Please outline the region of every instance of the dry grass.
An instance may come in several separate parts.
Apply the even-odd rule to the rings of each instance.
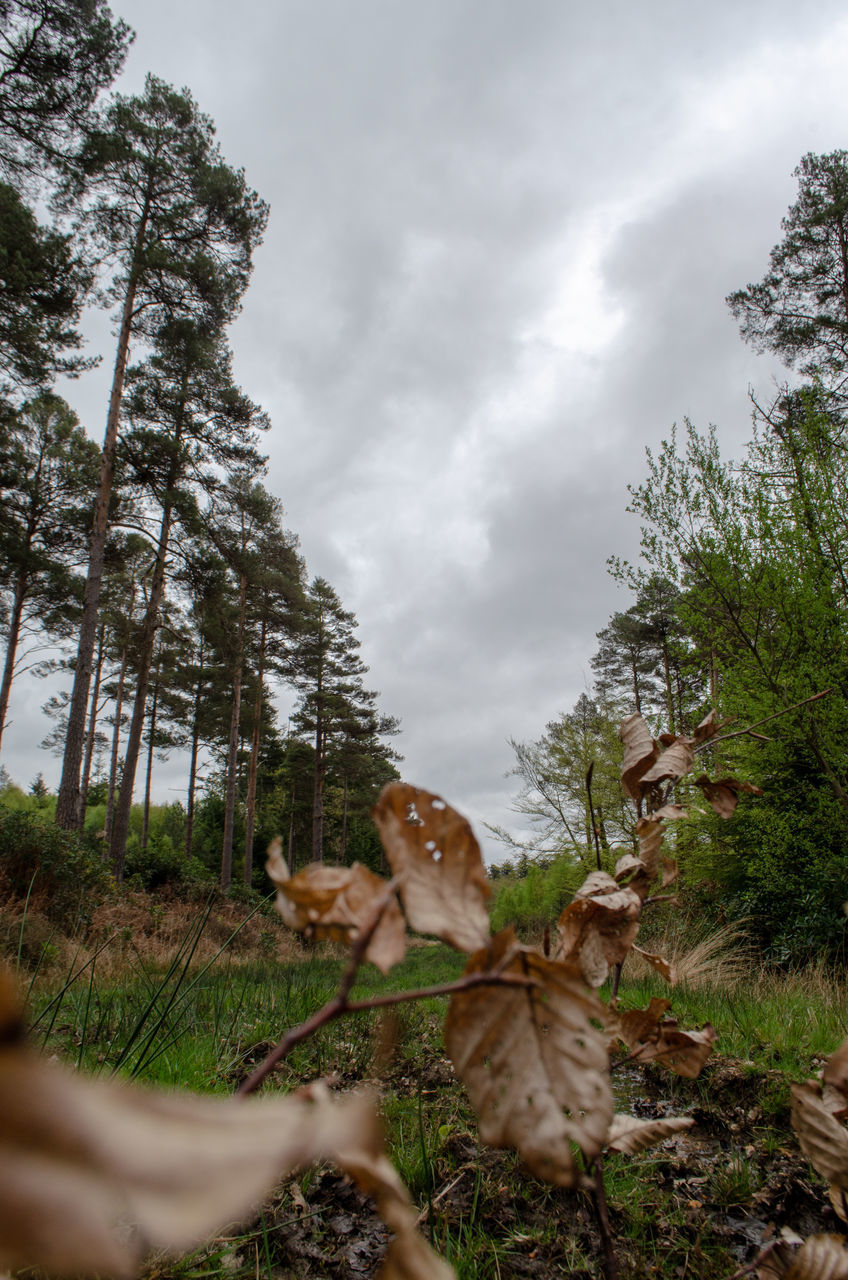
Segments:
[[[96,908],[84,939],[69,937],[56,930],[41,912],[14,900],[5,904],[0,912],[0,943],[8,958],[15,963],[19,946],[23,964],[31,970],[38,964],[40,980],[85,963],[105,942],[97,960],[97,972],[104,977],[118,977],[141,962],[149,968],[167,967],[184,948],[187,936],[194,930],[206,904],[164,894],[154,896],[139,892],[126,892]],[[207,964],[227,943],[228,963],[239,965],[262,961],[290,963],[303,957],[303,948],[298,938],[285,929],[277,917],[260,910],[250,917],[250,906],[221,898],[212,908],[192,957],[193,967]]]
[[[669,930],[665,935],[651,941],[650,950],[661,954],[674,965],[679,985],[693,989],[709,986],[731,991],[741,984],[751,984],[752,965],[759,967],[755,954],[744,933],[744,922],[733,922],[717,928],[694,944],[687,945],[684,937]],[[636,981],[650,976],[653,970],[638,954],[634,953],[627,960],[628,977]]]

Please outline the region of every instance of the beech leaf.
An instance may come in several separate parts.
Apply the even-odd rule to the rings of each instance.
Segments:
[[[705,773],[692,780],[701,789],[706,799],[716,813],[721,817],[727,819],[732,815],[737,805],[740,792],[756,795],[763,795],[762,790],[750,783],[739,781],[733,778],[725,778],[711,782]]]
[[[575,1143],[590,1160],[600,1153],[614,1112],[605,1040],[590,1019],[603,1020],[605,1008],[586,987],[577,966],[548,959],[536,951],[518,944],[512,929],[506,929],[468,960],[466,975],[493,970],[532,978],[534,985],[473,988],[453,995],[444,1031],[448,1052],[478,1114],[480,1138],[491,1146],[515,1148],[534,1175],[561,1186],[575,1186],[581,1175],[571,1148]]]
[[[409,923],[417,932],[434,935],[462,951],[473,952],[485,945],[490,935],[487,901],[491,893],[478,843],[467,820],[438,796],[405,783],[392,783],[384,787],[373,813],[393,874],[402,877],[399,890]]]
[[[694,763],[694,754],[691,738],[678,737],[662,753],[652,766],[639,780],[643,792],[652,786],[656,786],[665,781],[675,782],[690,772]]]
[[[635,1154],[664,1140],[672,1134],[692,1126],[694,1120],[690,1117],[665,1117],[656,1119],[644,1120],[626,1114],[614,1114],[605,1146],[606,1150],[629,1154]]]
[[[327,1095],[224,1100],[187,1094],[156,1092],[125,1084],[92,1079],[44,1060],[23,1043],[17,1024],[6,1016],[0,1050],[0,1267],[36,1266],[56,1275],[98,1274],[129,1277],[150,1249],[181,1251],[197,1244],[212,1232],[242,1219],[281,1178],[318,1160],[373,1150],[377,1123],[372,1102],[359,1095],[337,1103]]]
[[[642,898],[635,887],[619,885],[613,877],[602,871],[594,871],[589,875],[571,903],[564,908],[557,923],[560,940],[556,958],[563,961],[572,960],[579,965],[585,979],[590,985],[598,987],[606,980],[611,966],[624,960],[638,932]]]
[[[348,867],[326,866],[316,862],[290,877],[278,840],[270,846],[266,870],[277,888],[276,907],[287,927],[317,939],[327,939],[350,945],[387,889],[387,881],[357,862]],[[386,905],[366,950],[365,957],[386,973],[404,957],[406,949],[405,923],[396,898],[392,895]]]
[[[792,1090],[791,1122],[802,1150],[815,1169],[834,1187],[843,1191],[848,1190],[848,1133],[822,1099],[820,1085],[812,1080],[802,1084],[792,1084]]]
[[[642,792],[640,780],[656,760],[659,750],[658,744],[654,741],[649,728],[642,716],[637,713],[624,720],[620,727],[619,736],[625,747],[625,752],[621,772],[622,787],[634,801],[640,799]]]
[[[681,1031],[676,1019],[666,1019],[662,1016],[670,1006],[668,1000],[653,998],[647,1010],[635,1010],[620,1014],[609,1028],[630,1050],[629,1056],[633,1061],[644,1062],[657,1061],[685,1078],[696,1078],[712,1051],[717,1035],[714,1028],[708,1024],[699,1031]]]
[[[653,967],[671,985],[675,985],[677,981],[677,975],[675,965],[659,954],[648,952],[634,945],[632,949],[637,954],[647,963]]]
[[[790,1245],[782,1243],[772,1248],[765,1254],[756,1274],[760,1280],[848,1280],[848,1252],[844,1236],[833,1234],[820,1234],[809,1237],[796,1251]]]

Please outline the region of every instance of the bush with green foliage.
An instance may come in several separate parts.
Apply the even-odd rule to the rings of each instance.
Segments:
[[[103,862],[99,851],[89,839],[61,829],[37,813],[10,810],[0,806],[0,877],[9,896],[25,898],[29,895],[48,919],[67,932],[74,933],[88,923],[93,910],[112,890],[113,880]]]

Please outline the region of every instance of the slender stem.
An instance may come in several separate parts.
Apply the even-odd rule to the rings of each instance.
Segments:
[[[718,743],[749,734],[753,730],[769,722],[801,707],[825,697],[832,693],[832,687],[818,693],[780,710],[740,730],[707,739],[694,748],[694,754]]]
[[[586,774],[585,781],[588,803],[590,822],[596,853],[597,870],[601,871],[601,855],[598,830],[596,826],[591,786],[594,768],[594,760],[590,764]]]
[[[603,1174],[602,1156],[598,1155],[590,1167],[590,1174],[592,1178],[592,1194],[601,1240],[603,1273],[606,1280],[618,1280],[619,1270],[609,1219]]]
[[[237,1095],[252,1094],[295,1046],[335,1019],[345,1014],[387,1007],[405,1002],[460,992],[483,986],[510,986],[527,987],[536,985],[535,980],[522,975],[502,973],[496,970],[468,975],[454,982],[411,991],[391,993],[351,1002],[349,995],[374,933],[397,888],[400,879],[396,876],[389,884],[354,940],[348,964],[342,976],[336,994],[303,1023],[285,1033],[276,1046],[239,1086]]]

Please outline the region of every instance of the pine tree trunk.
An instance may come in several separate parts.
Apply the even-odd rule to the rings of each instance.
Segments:
[[[127,646],[122,651],[117,693],[111,753],[109,778],[104,828],[104,839],[105,843],[104,858],[108,856],[108,852],[114,815],[122,713],[127,661]]]
[[[344,781],[342,830],[341,837],[341,856],[340,860],[342,864],[346,863],[347,838],[348,834],[348,780],[346,775]]]
[[[148,223],[149,204],[146,200],[139,219],[123,307],[114,369],[89,551],[89,566],[83,601],[83,608],[63,764],[55,818],[57,825],[67,829],[79,828],[81,820],[80,776],[85,734],[85,721],[90,686],[107,536],[109,525],[109,506],[113,484],[120,412],[139,277],[139,262]]]
[[[95,741],[100,686],[101,682],[105,635],[105,624],[101,623],[98,642],[94,689],[91,700],[83,770],[82,787],[83,826],[85,819],[85,813],[88,801],[88,794]]]
[[[21,624],[29,576],[26,570],[23,566],[17,576],[9,627],[6,656],[0,692],[0,742],[5,728]]]
[[[246,575],[241,574],[240,584],[238,637],[233,676],[232,706],[227,761],[224,830],[222,847],[221,886],[224,890],[230,887],[232,876],[232,859],[236,794],[241,692],[247,581]]]
[[[248,781],[245,826],[244,884],[250,886],[252,881],[253,863],[253,848],[255,824],[255,811],[262,705],[266,640],[266,619],[262,619],[257,678],[257,689],[254,707],[251,750]]]
[[[318,863],[323,862],[323,830],[324,824],[323,797],[326,768],[324,737],[320,709],[316,714],[315,757],[313,784],[312,859]]]
[[[295,802],[295,790],[293,787],[292,791],[288,843],[288,864],[291,875],[295,874],[294,857],[294,834]]]
[[[163,512],[153,578],[143,624],[142,641],[135,696],[114,823],[110,836],[109,853],[115,877],[122,880],[137,765],[143,732],[150,673],[159,621],[160,607],[164,592],[166,562],[172,515],[171,503],[166,503]]]
[[[159,689],[159,668],[157,672],[153,688],[153,695],[150,715],[146,774],[144,800],[143,822],[141,842],[142,851],[146,851],[148,843],[152,773],[155,729],[158,705]]]
[[[192,851],[193,829],[195,806],[195,795],[200,735],[199,730],[200,707],[204,685],[204,681],[201,675],[198,680],[195,693],[190,760],[190,768],[187,797],[185,840],[185,855],[187,859],[191,857]],[[200,662],[202,671],[203,654],[201,644]]]

